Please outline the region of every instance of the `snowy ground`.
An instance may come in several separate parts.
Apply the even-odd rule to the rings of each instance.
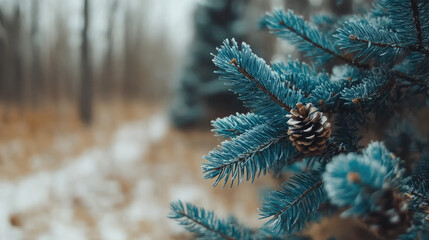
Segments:
[[[209,131],[190,131],[182,132],[170,128],[164,113],[158,112],[144,119],[122,124],[111,134],[100,136],[112,136],[85,150],[80,155],[72,157],[63,156],[56,167],[34,171],[12,180],[0,180],[0,240],[25,240],[29,239],[42,240],[87,240],[98,239],[102,240],[155,239],[180,239],[189,238],[190,234],[185,232],[182,227],[166,217],[169,211],[169,202],[178,199],[189,201],[216,211],[220,216],[226,216],[230,212],[234,213],[247,224],[258,226],[256,210],[259,199],[254,185],[245,184],[239,188],[223,190],[219,188],[213,189],[210,182],[202,179],[201,167],[202,156],[218,143]],[[33,157],[34,161],[41,161]]]
[[[153,182],[139,172],[138,165],[150,146],[158,141],[166,134],[167,124],[164,115],[156,114],[148,119],[125,124],[116,131],[115,136],[107,146],[97,146],[87,150],[82,154],[74,159],[68,159],[62,166],[55,170],[39,172],[33,174],[12,182],[0,181],[0,239],[38,239],[42,240],[55,239],[69,239],[73,240],[94,239],[131,239],[127,231],[131,228],[142,219],[158,215],[155,205],[151,202],[150,193],[154,187]],[[132,198],[127,206],[120,209],[116,206],[124,202],[125,198],[119,178],[123,177],[136,181],[136,186],[131,191]],[[96,226],[90,226],[76,214],[76,205],[80,205],[94,222]],[[140,239],[145,239],[143,234]]]

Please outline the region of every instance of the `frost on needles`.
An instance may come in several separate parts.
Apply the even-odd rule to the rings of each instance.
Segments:
[[[398,113],[420,111],[427,108],[429,101],[429,0],[379,0],[374,3],[372,8],[361,14],[345,17],[319,16],[316,22],[309,22],[293,12],[277,10],[264,17],[263,22],[272,33],[296,46],[307,62],[289,59],[285,62],[277,62],[270,65],[253,53],[249,45],[226,39],[213,58],[219,77],[227,81],[231,90],[251,111],[246,114],[238,114],[212,121],[213,132],[224,140],[206,156],[202,168],[205,179],[214,179],[214,187],[221,183],[223,187],[250,181],[269,172],[293,171],[294,175],[262,199],[260,213],[261,219],[267,219],[260,229],[249,229],[233,220],[217,218],[214,213],[187,203],[173,202],[171,217],[202,239],[310,239],[299,233],[308,223],[338,212],[343,217],[355,217],[368,226],[369,231],[383,239],[429,239],[429,141],[425,136],[419,137],[413,126],[407,128],[394,122],[404,117]],[[386,132],[384,141],[373,141],[365,147],[361,146],[362,130],[371,126],[372,119],[385,122]],[[401,119],[409,124],[413,124],[406,119]]]

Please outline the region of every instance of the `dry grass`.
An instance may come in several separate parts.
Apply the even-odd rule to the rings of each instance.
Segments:
[[[257,209],[260,200],[258,191],[262,188],[272,187],[274,182],[270,176],[256,180],[254,184],[246,182],[240,186],[232,189],[212,188],[213,181],[203,181],[201,169],[202,156],[219,143],[210,131],[198,130],[180,131],[171,128],[163,140],[151,146],[148,153],[133,168],[135,172],[126,175],[113,173],[108,179],[119,184],[122,193],[124,197],[120,203],[114,206],[114,212],[126,212],[135,199],[133,195],[138,187],[139,179],[149,179],[155,183],[156,188],[149,198],[160,207],[158,220],[148,219],[133,223],[127,231],[129,239],[137,239],[143,235],[148,236],[152,239],[181,239],[190,238],[191,234],[182,231],[170,232],[166,226],[176,224],[171,220],[166,218],[169,208],[170,201],[178,199],[178,195],[187,199],[198,205],[214,210],[222,217],[232,214],[236,215],[240,221],[254,227],[261,225],[262,221],[257,221]],[[21,116],[9,115],[11,120],[8,124],[13,128],[8,128],[10,137],[22,142],[23,149],[34,148],[34,152],[29,151],[14,160],[13,164],[7,168],[0,166],[0,171],[4,173],[3,178],[14,179],[39,171],[50,169],[60,166],[60,162],[71,158],[93,145],[103,144],[97,140],[97,134],[102,130],[107,130],[103,137],[104,141],[111,138],[112,130],[121,123],[137,118],[146,118],[155,112],[156,108],[143,110],[139,108],[131,109],[119,114],[129,114],[121,119],[112,117],[112,108],[101,106],[93,128],[88,129],[80,124],[75,114],[71,113],[65,118],[49,111],[41,112],[28,112]],[[25,237],[37,236],[50,230],[49,219],[55,219],[56,210],[49,205],[43,207],[12,215],[10,219],[11,224],[23,231]],[[98,229],[99,221],[79,199],[74,199],[72,206],[73,224],[82,225],[91,239],[101,239]],[[74,135],[79,143],[72,148],[71,155],[54,149],[53,145],[58,134],[65,138]],[[44,163],[35,168],[31,167],[35,160],[31,156],[41,152],[48,153],[50,157],[58,156],[57,162]],[[176,191],[177,186],[186,192],[190,189],[192,196],[182,195],[181,190]],[[18,131],[18,125],[26,126],[24,131]],[[52,206],[56,206],[56,200],[52,200]],[[8,142],[4,137],[1,145]],[[2,129],[7,129],[3,123]]]
[[[113,129],[117,128],[121,123],[149,115],[154,112],[157,107],[149,104],[144,105],[137,103],[114,103],[110,104],[100,103],[96,104],[94,122],[90,128],[82,124],[79,119],[75,105],[68,103],[63,103],[60,105],[53,105],[35,109],[22,107],[18,108],[4,106],[0,106],[0,111],[1,115],[0,122],[0,179],[14,179],[32,172],[54,168],[63,162],[65,156],[69,158],[78,155],[85,149],[96,144],[104,144],[106,139],[110,139],[110,135]]]

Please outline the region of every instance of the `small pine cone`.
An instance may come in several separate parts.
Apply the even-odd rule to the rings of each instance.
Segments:
[[[379,210],[371,212],[368,216],[364,218],[365,223],[380,236],[384,237],[388,239],[392,239],[405,232],[410,225],[410,219],[408,211],[408,204],[406,198],[404,197],[398,192],[392,189],[385,189],[382,194],[376,201],[377,206],[379,206]]]
[[[296,109],[293,109],[289,112],[292,113],[286,116],[290,118],[288,121],[289,127],[288,134],[289,138],[292,143],[297,149],[300,152],[307,155],[317,155],[321,153],[326,149],[327,145],[327,140],[331,134],[331,124],[327,121],[327,117],[325,116],[314,107],[312,103],[308,103],[306,106],[301,103],[296,103]]]

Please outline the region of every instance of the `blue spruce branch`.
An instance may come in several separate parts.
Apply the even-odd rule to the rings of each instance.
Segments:
[[[237,59],[233,58],[229,63],[234,65],[241,74],[247,78],[247,79],[256,84],[256,85],[261,91],[267,95],[277,104],[283,108],[287,111],[291,111],[291,107],[285,103],[274,94],[271,92],[264,86],[251,75],[244,69],[238,65]]]
[[[359,130],[363,122],[362,117],[359,113],[348,113],[344,112],[342,113],[337,113],[335,117],[334,127],[337,130],[333,132],[334,141],[342,144],[346,148],[347,152],[358,152],[361,148],[359,142],[362,138],[359,134]]]
[[[359,58],[361,62],[366,62],[372,59],[387,62],[394,62],[395,59],[406,50],[411,48],[406,46],[402,46],[400,41],[395,32],[380,29],[370,25],[367,21],[361,20],[353,20],[345,23],[343,27],[338,29],[338,34],[334,35],[338,40],[338,43],[341,49],[351,53],[355,53],[354,61]]]
[[[331,60],[333,56],[339,55],[332,42],[325,37],[316,27],[311,26],[301,17],[295,14],[290,10],[285,13],[281,10],[277,10],[267,17],[268,27],[272,32],[287,40],[297,45],[300,51],[304,52],[309,57],[314,57],[321,62]]]
[[[302,91],[307,98],[311,93],[317,86],[321,84],[329,81],[329,75],[325,73],[317,73],[315,69],[311,66],[305,63],[294,60],[289,59],[286,63],[281,62],[273,64],[273,70],[280,74],[282,76],[282,80],[286,82],[294,88],[298,89]]]
[[[390,91],[395,87],[396,79],[389,74],[387,70],[381,68],[379,69],[375,69],[366,77],[362,79],[360,84],[353,86],[349,88],[346,88],[341,91],[341,98],[347,101],[346,104],[358,104],[367,111],[369,110],[373,110],[374,107],[380,108],[386,105],[386,100],[388,96]]]
[[[256,127],[238,136],[233,139],[224,141],[221,146],[219,146],[210,152],[205,158],[208,162],[204,163],[202,168],[206,179],[217,178],[213,186],[217,186],[220,181],[224,178],[224,187],[231,176],[231,187],[236,179],[239,185],[245,177],[246,181],[252,179],[252,182],[261,173],[265,174],[275,164],[279,162],[286,162],[293,157],[297,152],[290,142],[287,135],[267,124],[263,124]]]
[[[184,226],[188,231],[196,233],[199,237],[199,239],[220,239],[231,240],[250,239],[251,234],[250,230],[236,223],[235,219],[231,218],[227,220],[219,219],[212,211],[208,211],[202,208],[199,208],[189,203],[182,203],[181,201],[171,202],[170,206],[172,211],[168,216],[168,217],[176,220],[179,224]]]
[[[316,62],[323,64],[335,57],[347,63],[364,68],[369,68],[368,65],[352,61],[350,58],[340,54],[336,48],[334,43],[330,40],[314,26],[313,26],[308,23],[301,17],[296,15],[290,10],[285,13],[281,10],[277,10],[267,17],[268,28],[274,33],[296,45],[301,52],[304,52],[307,57],[315,58]]]
[[[343,27],[338,29],[338,34],[334,35],[338,40],[340,48],[352,53],[357,53],[354,60],[361,58],[360,62],[366,62],[374,58],[380,61],[386,61],[394,63],[394,62],[398,57],[405,52],[410,51],[420,52],[425,54],[429,54],[429,50],[418,47],[415,45],[407,45],[402,43],[397,33],[390,30],[381,29],[369,24],[366,20],[361,19],[352,21],[346,22]]]
[[[427,53],[428,53],[427,45],[429,38],[429,27],[427,24],[429,17],[427,13],[429,9],[429,5],[428,1],[424,0],[381,0],[379,5],[383,8],[387,10],[388,16],[392,21],[392,25],[403,43],[409,45],[415,45],[417,50],[418,49]]]
[[[330,200],[330,202],[340,207],[351,206],[351,208],[342,214],[345,216],[352,215],[363,215],[368,213],[372,210],[376,209],[374,198],[378,196],[381,191],[386,188],[399,186],[402,171],[399,167],[399,160],[388,151],[382,143],[377,142],[373,142],[363,151],[363,155],[355,153],[350,153],[346,155],[339,155],[333,158],[331,163],[327,165],[325,173],[323,175],[323,180],[325,184],[325,188]]]
[[[244,114],[240,113],[236,113],[238,114],[222,118],[218,118],[215,120],[211,121],[212,127],[213,127],[212,132],[216,133],[216,135],[225,138],[233,138],[242,134],[260,125],[264,124],[268,121],[263,117],[254,113],[248,113]]]
[[[214,56],[213,62],[219,69],[216,73],[220,74],[221,78],[229,81],[232,91],[237,94],[244,104],[256,113],[262,116],[275,125],[284,124],[285,120],[285,115],[299,102],[304,102],[305,97],[302,94],[300,90],[294,89],[290,89],[288,85],[282,80],[280,75],[274,71],[266,64],[264,60],[256,56],[247,44],[242,43],[240,50],[236,41],[232,38],[231,46],[229,40],[224,40],[224,45],[218,50],[218,54]]]
[[[307,172],[303,172],[293,176],[286,184],[282,186],[280,190],[273,191],[262,203],[261,211],[260,215],[264,218],[272,218],[265,224],[272,227],[276,231],[282,232],[283,231],[291,232],[295,230],[300,231],[304,226],[306,221],[309,221],[314,213],[318,210],[320,205],[327,201],[327,196],[323,188],[323,184],[321,176],[322,173],[318,170],[311,170]]]

